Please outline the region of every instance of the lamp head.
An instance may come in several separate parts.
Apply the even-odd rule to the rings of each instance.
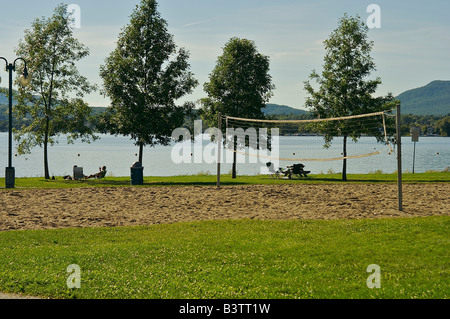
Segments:
[[[19,81],[22,87],[26,87],[30,85],[31,83],[31,77],[28,72],[27,67],[25,67],[24,70],[23,74],[19,79]]]

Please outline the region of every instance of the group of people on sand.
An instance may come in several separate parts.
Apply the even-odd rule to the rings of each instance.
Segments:
[[[99,172],[89,175],[90,176],[83,175],[79,178],[73,177],[69,175],[64,176],[63,178],[66,180],[86,179],[97,178],[97,179],[104,178],[106,174],[106,166],[102,166],[104,167],[99,167]],[[74,172],[77,167],[75,164],[74,168]]]

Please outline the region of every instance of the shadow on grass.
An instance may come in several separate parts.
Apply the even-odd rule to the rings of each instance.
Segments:
[[[370,183],[381,184],[393,184],[397,183],[397,174],[348,174],[348,181],[342,181],[341,174],[334,174],[332,175],[311,175],[307,177],[288,179],[273,179],[266,175],[248,176],[242,175],[233,180],[230,175],[225,175],[221,176],[221,186],[254,185],[279,185],[302,184],[366,184]],[[21,178],[17,179],[16,188],[67,188],[90,187],[132,187],[130,177],[112,177],[99,180],[91,179],[92,180],[69,181],[58,178],[55,180],[47,180],[40,178]],[[194,175],[189,176],[153,177],[149,176],[144,178],[144,184],[136,187],[178,186],[217,186],[216,175],[200,176]],[[428,174],[403,174],[403,184],[426,183],[450,183],[450,173]],[[4,179],[0,178],[0,189],[4,184]]]

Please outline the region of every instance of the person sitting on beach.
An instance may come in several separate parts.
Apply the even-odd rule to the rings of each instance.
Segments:
[[[62,179],[67,180],[73,180],[75,179],[75,175],[73,179],[72,176],[68,175],[66,175],[62,177],[64,178]],[[76,165],[75,164],[73,168],[75,172],[75,170],[78,166]]]
[[[104,167],[99,168],[99,172],[94,174],[92,174],[89,176],[85,176],[86,179],[95,178],[100,179],[105,177],[106,173],[106,166],[102,166]]]

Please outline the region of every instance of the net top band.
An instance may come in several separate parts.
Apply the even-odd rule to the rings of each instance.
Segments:
[[[343,117],[325,118],[321,119],[299,120],[273,120],[253,119],[243,118],[227,116],[224,116],[225,119],[238,120],[250,122],[271,123],[305,123],[322,122],[329,121],[344,120],[361,118],[374,116],[383,115],[387,112],[391,112],[389,111],[382,111],[380,112],[370,113],[366,114],[356,115]]]

